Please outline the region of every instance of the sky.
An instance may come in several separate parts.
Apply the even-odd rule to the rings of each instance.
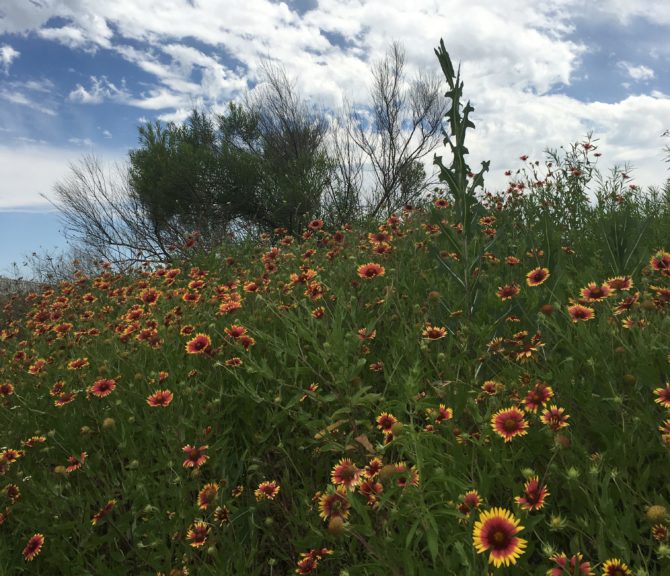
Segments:
[[[152,120],[183,122],[194,105],[218,113],[259,83],[262,61],[268,58],[283,66],[306,98],[328,110],[338,109],[344,98],[355,104],[367,103],[372,64],[382,58],[393,40],[405,47],[407,75],[441,72],[434,51],[442,38],[453,61],[460,62],[465,98],[471,100],[476,130],[468,134],[469,164],[476,169],[484,159],[492,162],[485,182],[489,191],[505,188],[504,171],[521,167],[520,155],[543,161],[544,150],[582,141],[591,131],[602,155],[598,164],[603,171],[629,163],[634,183],[642,187],[663,184],[670,174],[663,149],[670,139],[661,135],[670,125],[670,6],[666,0],[605,0],[587,3],[575,0],[413,0],[245,0],[113,0],[3,0],[0,4],[0,275],[11,274],[11,264],[34,252],[56,252],[66,247],[54,205],[54,185],[67,177],[72,165],[91,152],[109,166],[126,161],[129,150],[138,146],[138,126]]]

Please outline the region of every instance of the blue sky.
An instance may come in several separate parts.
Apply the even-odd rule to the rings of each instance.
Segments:
[[[662,184],[669,175],[662,148],[669,141],[660,136],[670,125],[670,8],[666,0],[611,1],[586,3],[568,0],[540,3],[530,0],[415,0],[295,0],[283,3],[264,0],[114,0],[4,0],[0,6],[0,272],[6,274],[12,261],[21,261],[21,254],[64,246],[57,215],[45,198],[54,199],[53,186],[68,175],[70,163],[76,163],[84,153],[94,153],[108,164],[125,161],[129,149],[137,145],[137,126],[146,120],[184,121],[194,104],[219,112],[258,82],[262,58],[271,58],[286,68],[304,95],[327,108],[337,108],[345,97],[357,104],[366,102],[371,63],[381,58],[391,41],[398,40],[406,47],[408,75],[421,71],[440,72],[433,50],[442,37],[453,60],[461,62],[466,96],[474,104],[476,129],[470,140],[471,166],[490,158],[491,172],[486,185],[493,189],[504,186],[506,169],[519,167],[521,153],[541,161],[543,149],[581,140],[591,130],[599,140],[602,169],[630,162],[637,185]]]

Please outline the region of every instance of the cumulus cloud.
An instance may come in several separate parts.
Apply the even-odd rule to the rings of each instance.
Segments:
[[[50,116],[56,116],[56,111],[40,102],[34,100],[21,91],[9,86],[6,88],[0,88],[0,98],[14,104],[27,107]]]
[[[94,144],[93,141],[89,138],[82,138],[72,137],[68,139],[68,142],[76,146],[91,148],[95,145]]]
[[[0,46],[0,67],[4,72],[5,75],[8,75],[10,66],[15,59],[21,54],[11,46],[7,44]]]
[[[644,81],[652,79],[655,77],[654,70],[644,65],[640,65],[636,66],[629,62],[621,61],[616,64],[617,66],[624,71],[632,79],[636,81]]]
[[[3,176],[3,184],[0,188],[0,210],[33,209],[41,210],[53,208],[45,197],[54,200],[53,190],[55,183],[63,180],[70,175],[70,164],[76,164],[83,154],[81,147],[57,147],[42,143],[30,142],[25,139],[14,146],[0,145],[0,172]],[[100,155],[105,166],[113,166],[115,162],[124,163],[125,153],[115,152],[107,152]]]
[[[120,88],[108,80],[106,76],[102,76],[99,78],[95,76],[90,76],[90,86],[88,89],[78,83],[76,88],[69,93],[68,100],[85,104],[99,104],[106,100],[124,102],[128,100],[129,95],[123,84]]]
[[[587,4],[573,0],[538,3],[533,0],[452,0],[438,4],[430,0],[345,0],[250,0],[227,3],[224,11],[219,0],[159,0],[100,2],[92,0],[43,0],[31,2],[11,2],[9,7],[0,9],[0,33],[34,33],[77,50],[107,49],[152,78],[133,94],[124,84],[103,75],[92,76],[88,84],[78,84],[69,93],[70,102],[88,104],[113,101],[158,114],[160,120],[184,122],[194,105],[215,109],[253,87],[262,77],[261,62],[266,59],[283,65],[303,95],[328,108],[338,108],[345,98],[358,107],[367,102],[372,66],[396,39],[406,48],[406,68],[409,78],[419,73],[440,73],[433,49],[442,37],[454,61],[461,64],[466,98],[472,100],[477,129],[470,134],[471,164],[475,169],[481,160],[492,159],[489,187],[504,186],[503,171],[522,153],[541,159],[543,148],[559,146],[583,137],[591,129],[601,140],[605,162],[634,161],[639,168],[640,184],[659,183],[666,175],[660,156],[659,129],[670,126],[669,100],[656,85],[650,94],[608,103],[587,103],[559,92],[589,76],[582,62],[599,46],[590,46],[575,34],[579,22],[624,25],[639,21],[670,27],[667,0],[618,0]],[[623,60],[617,65],[628,81],[643,83],[661,77],[661,68]],[[0,96],[27,106],[36,103],[25,89]],[[57,26],[47,22],[56,15],[62,22]]]

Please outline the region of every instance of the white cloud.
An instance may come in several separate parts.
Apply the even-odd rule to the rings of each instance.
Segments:
[[[81,48],[88,45],[89,41],[85,36],[83,30],[70,26],[65,26],[58,28],[43,28],[37,32],[38,36],[46,40],[51,40],[56,41],[70,48]]]
[[[617,63],[618,67],[626,72],[630,78],[636,81],[644,81],[652,79],[655,77],[654,70],[646,66],[642,65],[636,66],[629,62],[625,61],[621,61]]]
[[[3,99],[9,102],[30,108],[50,116],[56,116],[56,111],[40,103],[33,100],[20,91],[10,87],[6,88],[0,88],[0,99]]]
[[[68,142],[76,146],[91,148],[94,146],[94,145],[93,141],[89,138],[82,138],[72,137],[68,139]]]
[[[91,85],[89,90],[77,83],[76,88],[69,93],[68,99],[75,102],[79,102],[85,104],[99,104],[106,100],[124,102],[128,100],[129,96],[124,85],[120,88],[108,80],[106,76],[102,76],[99,78],[91,75],[90,80]]]
[[[3,178],[3,184],[0,188],[0,211],[13,210],[26,208],[41,209],[52,207],[42,195],[54,200],[54,185],[70,175],[70,163],[76,164],[82,156],[83,151],[79,148],[67,148],[41,145],[25,141],[17,146],[0,145],[0,172]],[[114,162],[122,162],[125,158],[125,153],[107,151],[101,157],[105,165],[112,166]]]
[[[666,25],[670,24],[670,11],[668,8],[667,0],[637,0],[633,2],[629,0],[608,0],[605,2],[599,2],[581,3],[579,13],[580,17],[587,19],[600,19],[604,17],[616,20],[624,24],[628,24],[632,19],[637,18],[658,25]]]
[[[12,63],[21,53],[16,50],[11,46],[6,44],[1,46],[0,47],[0,66],[3,70],[5,75],[8,75],[9,71],[9,68]]]
[[[283,65],[305,96],[328,107],[338,107],[344,96],[358,104],[368,101],[371,63],[382,57],[391,40],[398,40],[407,48],[406,69],[409,78],[419,72],[440,72],[433,50],[442,37],[455,63],[461,63],[466,97],[477,108],[472,117],[478,128],[470,133],[471,167],[476,168],[481,160],[492,159],[492,171],[486,178],[490,187],[506,185],[502,174],[523,152],[541,160],[543,148],[554,147],[582,138],[591,128],[601,140],[604,164],[632,160],[639,166],[640,184],[661,182],[667,174],[659,153],[658,126],[670,127],[667,97],[657,90],[649,96],[638,96],[614,103],[587,103],[554,93],[556,89],[587,77],[581,59],[599,46],[590,46],[572,34],[580,19],[595,23],[629,23],[638,18],[662,27],[670,25],[667,0],[616,0],[587,4],[573,0],[539,3],[534,0],[451,0],[447,2],[392,0],[321,0],[302,16],[285,4],[268,0],[227,1],[223,11],[220,0],[158,0],[101,2],[94,0],[37,0],[33,2],[10,2],[9,8],[1,9],[0,32],[38,32],[42,36],[77,49],[107,48],[152,77],[152,82],[141,93],[130,94],[125,85],[117,86],[105,76],[93,76],[89,85],[78,84],[68,97],[74,102],[95,103],[109,100],[160,113],[160,120],[181,122],[187,118],[193,105],[209,106],[215,109],[260,80],[260,62],[265,57]],[[623,61],[619,65],[630,83],[654,79],[652,68]],[[67,20],[60,28],[42,28],[53,15]],[[13,90],[13,98],[25,97],[24,91]],[[187,44],[196,39],[197,48]]]

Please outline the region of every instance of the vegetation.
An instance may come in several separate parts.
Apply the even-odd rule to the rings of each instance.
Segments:
[[[661,575],[670,572],[668,469],[670,442],[670,350],[667,339],[670,303],[669,200],[667,190],[640,191],[617,169],[606,179],[595,169],[599,146],[591,138],[550,154],[544,165],[526,158],[503,192],[484,191],[485,162],[476,173],[467,164],[466,133],[473,127],[470,102],[462,104],[463,84],[442,44],[436,52],[449,87],[444,139],[452,161],[436,158],[441,184],[429,200],[384,216],[379,223],[328,228],[323,219],[313,218],[298,237],[280,228],[212,250],[203,250],[196,237],[183,238],[178,259],[121,273],[106,262],[95,275],[81,272],[49,290],[27,295],[28,312],[4,323],[0,336],[3,446],[0,452],[0,574],[282,575],[287,574],[414,575],[551,574]],[[5,305],[8,319],[23,300]]]
[[[56,185],[56,206],[61,213],[67,237],[75,247],[79,260],[103,259],[121,268],[148,260],[160,264],[184,255],[181,239],[196,230],[202,248],[211,250],[227,240],[259,239],[259,235],[281,227],[296,237],[304,232],[311,219],[320,218],[331,232],[345,224],[367,219],[381,219],[425,195],[435,181],[421,162],[439,144],[444,105],[438,80],[425,74],[411,81],[405,78],[403,49],[395,42],[385,57],[372,65],[373,82],[369,105],[357,110],[348,105],[341,112],[328,114],[306,104],[282,68],[264,63],[262,82],[238,104],[230,103],[226,113],[212,116],[195,109],[184,125],[157,122],[139,126],[139,147],[129,152],[128,165],[117,167],[116,174],[106,174],[99,160],[89,155],[73,166],[68,177]],[[371,178],[363,176],[366,163],[371,167]]]

